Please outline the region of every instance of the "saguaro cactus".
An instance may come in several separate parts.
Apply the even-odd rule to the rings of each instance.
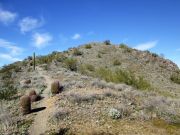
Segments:
[[[35,63],[36,65],[35,56],[35,51],[33,54],[33,68],[35,71]]]

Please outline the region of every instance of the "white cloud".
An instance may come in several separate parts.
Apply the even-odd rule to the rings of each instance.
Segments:
[[[8,54],[6,54],[0,53],[0,58],[4,59],[11,62],[20,61],[21,61],[21,59],[14,57]]]
[[[140,44],[139,44],[133,48],[140,50],[144,51],[142,50],[147,50],[153,48],[157,45],[158,41],[156,40],[157,41],[152,41]]]
[[[0,45],[1,51],[4,49],[4,50],[5,51],[1,52],[0,53],[0,59],[4,60],[2,61],[7,61],[12,62],[19,61],[22,59],[16,57],[21,54],[23,51],[23,49],[17,46],[13,43],[10,42],[3,39],[0,39]]]
[[[17,16],[17,14],[12,12],[1,9],[0,10],[0,22],[1,22],[6,25],[7,25],[15,20]]]
[[[40,49],[47,46],[52,40],[53,38],[50,34],[46,33],[35,33],[33,36],[33,44],[36,48]]]
[[[72,37],[73,40],[77,40],[81,38],[81,35],[77,33],[73,35],[75,36]]]
[[[10,55],[15,56],[16,55],[20,55],[22,53],[23,49],[17,46],[13,43],[10,42],[3,39],[0,39],[0,48],[6,49]]]
[[[19,23],[20,31],[23,33],[31,31],[42,26],[44,22],[43,18],[39,19],[34,18],[30,17],[26,17],[22,19]]]

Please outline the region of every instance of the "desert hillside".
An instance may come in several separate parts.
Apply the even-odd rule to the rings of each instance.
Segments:
[[[61,52],[55,51],[48,55],[44,56],[36,56],[35,59],[30,56],[20,62],[16,62],[5,66],[0,69],[0,134],[15,135],[38,135],[42,134],[47,135],[129,135],[135,134],[142,135],[146,134],[149,135],[178,135],[180,131],[180,71],[175,63],[156,54],[148,51],[141,51],[131,48],[124,44],[114,45],[109,41],[101,42],[95,42],[89,43]]]

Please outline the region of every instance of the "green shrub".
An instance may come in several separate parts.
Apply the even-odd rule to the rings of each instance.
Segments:
[[[95,75],[95,76],[105,80],[105,81],[109,82],[120,83],[124,83],[128,85],[130,85],[138,89],[147,90],[145,89],[150,89],[151,87],[151,86],[147,81],[142,78],[144,77],[136,77],[133,73],[121,70],[122,69],[117,69],[114,71],[110,71],[112,70],[104,68],[100,68],[96,70]]]
[[[99,52],[97,56],[98,58],[102,58],[101,54]]]
[[[2,88],[0,91],[0,100],[4,100],[2,99],[6,100],[10,100],[13,96],[17,94],[17,89],[15,88],[11,85],[12,86],[5,87],[7,88]]]
[[[79,56],[83,54],[83,52],[82,52],[77,48],[76,47],[73,51],[73,55],[75,56]]]
[[[125,44],[121,43],[119,47],[125,50],[124,51],[124,52],[128,52],[128,53],[132,52],[132,49],[130,48]]]
[[[87,64],[83,64],[78,67],[78,71],[82,74],[86,75],[90,75],[92,71],[93,73],[95,71],[95,67],[93,65]]]
[[[41,64],[39,65],[44,64],[48,64],[52,62],[53,60],[57,60],[58,61],[62,56],[64,58],[62,54],[57,52],[52,52],[51,54],[44,56],[37,56],[36,59],[37,64]]]
[[[111,45],[111,41],[109,40],[105,40],[104,43],[106,45]]]
[[[64,62],[66,68],[72,71],[77,71],[77,60],[72,58],[67,58]]]
[[[84,47],[87,49],[91,49],[92,48],[91,44],[88,44]]]
[[[175,83],[180,84],[180,74],[176,73],[175,73],[173,74],[172,74],[170,78],[172,82],[173,81]]]
[[[154,57],[158,57],[158,54],[154,53],[152,53],[153,58]]]
[[[87,70],[90,71],[95,71],[95,67],[93,65],[87,64],[85,65]]]
[[[23,95],[20,99],[21,112],[25,115],[25,114],[29,114],[31,111],[31,101],[30,97],[25,95],[24,97]]]
[[[59,54],[58,58],[57,56],[57,61],[60,62],[64,62],[67,58],[65,55],[61,54]]]
[[[122,43],[118,46],[121,48],[128,48],[128,46],[126,44]]]
[[[121,65],[121,62],[120,61],[116,59],[115,61],[114,59],[113,65],[116,66]]]

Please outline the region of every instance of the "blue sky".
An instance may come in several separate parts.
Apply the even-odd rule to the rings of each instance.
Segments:
[[[156,53],[165,55],[165,57],[173,61],[180,66],[180,0],[52,0],[0,0],[0,66],[22,59],[30,55],[35,51],[38,55],[48,54],[53,51],[59,51],[68,49],[70,47],[93,41],[103,41],[107,39],[111,40],[112,43],[118,44],[123,42],[134,48],[141,50],[149,50]]]

